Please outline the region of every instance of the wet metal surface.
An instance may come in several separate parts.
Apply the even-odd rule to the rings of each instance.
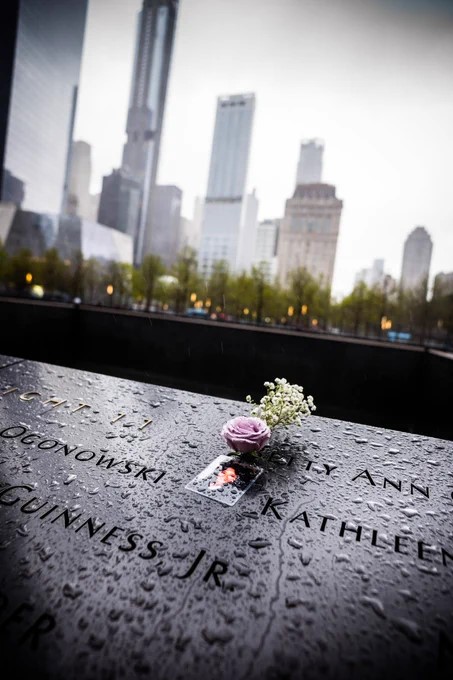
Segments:
[[[248,405],[29,361],[17,363],[0,356],[0,618],[2,668],[48,678],[261,679],[453,678],[453,442],[315,417],[281,435],[277,433],[253,464],[265,470],[234,506],[227,506],[184,487],[227,448],[219,433],[227,418],[248,413]]]
[[[20,362],[24,360],[15,357],[4,355],[0,355],[0,369]]]

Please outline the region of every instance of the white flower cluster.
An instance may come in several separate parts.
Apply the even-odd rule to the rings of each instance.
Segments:
[[[304,397],[303,388],[296,384],[291,384],[284,378],[277,378],[272,382],[265,382],[264,385],[267,389],[267,394],[262,397],[259,404],[255,404],[250,395],[246,395],[246,401],[254,406],[250,415],[263,419],[270,428],[273,428],[280,425],[301,424],[303,418],[308,416],[311,412],[316,410],[312,396]]]

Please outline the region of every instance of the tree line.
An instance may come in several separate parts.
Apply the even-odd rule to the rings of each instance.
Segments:
[[[405,291],[397,287],[387,290],[386,286],[369,287],[359,282],[348,295],[339,301],[332,298],[330,289],[301,267],[290,273],[287,287],[282,287],[277,281],[269,282],[264,267],[255,266],[250,273],[231,274],[225,262],[216,262],[208,279],[199,274],[196,252],[189,247],[181,251],[172,267],[167,269],[158,256],[150,254],[145,257],[140,267],[109,261],[101,262],[96,258],[84,259],[80,251],[70,260],[62,260],[55,248],[47,250],[42,257],[36,257],[26,248],[10,256],[0,244],[0,292],[4,295],[19,295],[67,301],[77,299],[88,304],[141,309],[145,311],[169,311],[181,313],[196,309],[202,314],[218,319],[278,325],[301,330],[326,331],[365,337],[388,337],[389,332],[410,334],[410,339],[419,342],[433,341],[450,344],[453,336],[453,294],[435,287],[431,299],[427,298],[427,280],[414,290]]]

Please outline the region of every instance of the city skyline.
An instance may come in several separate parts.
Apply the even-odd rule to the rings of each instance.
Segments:
[[[259,220],[282,217],[286,198],[292,194],[301,139],[320,137],[326,143],[324,181],[334,183],[344,202],[333,290],[345,294],[352,286],[355,272],[377,257],[385,258],[389,272],[398,279],[405,236],[418,224],[425,224],[434,241],[431,273],[453,269],[449,253],[453,252],[453,211],[447,198],[453,169],[453,141],[447,133],[453,109],[453,96],[448,86],[453,58],[453,16],[445,4],[419,2],[413,12],[399,3],[349,2],[339,7],[327,2],[322,10],[315,2],[284,0],[278,8],[251,0],[241,4],[241,23],[234,22],[238,3],[181,1],[163,135],[159,183],[177,184],[184,192],[183,214],[191,218],[194,197],[205,193],[217,95],[249,90],[257,93],[257,117],[252,144],[248,190],[256,186],[260,204]],[[75,139],[84,139],[93,145],[94,191],[101,175],[117,166],[125,136],[121,126],[127,107],[136,14],[141,2],[124,4],[93,0],[90,4]],[[114,72],[115,94],[110,93],[107,81],[99,88],[100,79]]]

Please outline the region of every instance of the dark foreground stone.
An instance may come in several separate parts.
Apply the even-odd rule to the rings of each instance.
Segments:
[[[209,498],[184,488],[216,457],[229,451],[218,433],[228,417],[249,413],[246,404],[0,356],[0,611],[1,667],[6,677],[52,678],[259,679],[305,679],[452,678],[453,668],[453,444],[447,441],[316,417],[274,439],[250,465],[265,470],[233,507],[215,501],[225,492],[214,487]]]

